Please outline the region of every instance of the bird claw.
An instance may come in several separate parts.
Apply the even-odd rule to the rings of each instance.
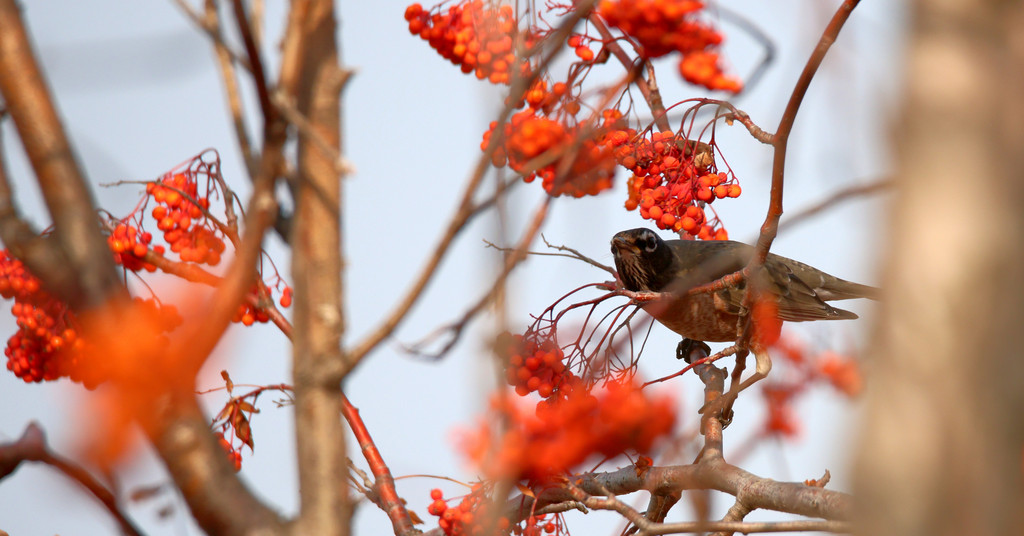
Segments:
[[[701,424],[702,433],[706,428],[706,420],[717,417],[721,423],[723,429],[727,428],[732,421],[734,416],[733,405],[736,395],[730,392],[722,395],[704,404],[697,412],[702,415]]]
[[[676,359],[684,360],[688,364],[692,364],[693,361],[691,357],[695,352],[703,352],[703,356],[697,357],[700,359],[711,355],[711,349],[705,342],[687,338],[683,338],[678,344],[676,350]]]

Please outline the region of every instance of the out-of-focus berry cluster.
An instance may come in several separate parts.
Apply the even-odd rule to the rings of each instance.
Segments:
[[[486,79],[495,84],[510,84],[510,71],[517,65],[514,50],[517,38],[527,36],[520,32],[516,15],[511,5],[479,0],[463,0],[444,9],[438,6],[428,12],[418,2],[407,7],[405,15],[410,33],[418,35],[425,40],[443,57],[461,68],[464,73],[474,73],[477,78]]]
[[[7,358],[7,369],[26,382],[50,381],[65,377],[93,388],[104,380],[102,364],[90,361],[103,358],[88,351],[88,342],[81,335],[81,328],[75,314],[66,303],[56,299],[42,288],[40,281],[28,271],[21,261],[12,257],[6,249],[0,251],[0,297],[15,300],[11,310],[16,320],[17,329],[8,340],[4,353]],[[151,325],[159,326],[165,331],[171,331],[181,323],[181,317],[173,306],[134,297],[135,311],[151,320]]]
[[[724,74],[717,48],[723,40],[722,35],[697,17],[704,8],[703,2],[692,0],[601,0],[596,11],[611,25],[618,28],[640,46],[638,52],[643,58],[658,58],[677,51],[681,55],[679,70],[684,79],[691,83],[713,89],[737,93],[743,88],[739,79]]]

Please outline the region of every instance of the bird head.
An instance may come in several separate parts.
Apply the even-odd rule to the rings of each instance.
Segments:
[[[670,247],[654,232],[644,227],[618,232],[612,239],[611,248],[619,278],[625,288],[635,291],[647,290],[656,291],[662,288],[664,276],[672,264],[673,254]]]

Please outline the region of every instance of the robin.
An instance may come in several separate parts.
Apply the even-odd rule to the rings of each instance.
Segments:
[[[663,240],[650,229],[639,228],[618,232],[610,243],[620,283],[627,291],[659,293],[659,297],[643,303],[642,307],[663,325],[684,337],[680,347],[685,358],[693,341],[710,342],[733,342],[739,338],[742,318],[746,315],[743,304],[747,280],[740,278],[713,292],[687,293],[689,289],[710,283],[745,268],[754,254],[753,246],[733,241]],[[770,253],[757,276],[757,289],[760,297],[774,300],[776,315],[780,321],[797,321],[855,319],[857,314],[828,305],[828,301],[858,298],[878,299],[879,289],[838,278],[803,263]],[[735,378],[728,396],[734,399],[736,394],[766,376],[772,365],[766,350],[751,344],[757,362],[754,375],[737,387]]]

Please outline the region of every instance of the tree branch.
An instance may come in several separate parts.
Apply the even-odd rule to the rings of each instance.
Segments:
[[[305,118],[298,132],[295,191],[296,205],[290,238],[295,295],[292,372],[295,386],[296,443],[301,511],[292,529],[298,534],[348,534],[351,512],[347,482],[346,434],[338,413],[345,401],[341,388],[346,360],[341,348],[341,339],[346,327],[343,310],[341,210],[342,202],[341,178],[338,163],[341,150],[341,91],[348,76],[338,65],[334,0],[298,0],[291,3],[279,89],[273,92],[268,103],[284,121],[288,117],[274,101],[295,105],[297,117]],[[294,86],[285,82],[293,76]]]
[[[34,265],[41,259],[33,255],[23,260],[41,277],[47,274],[57,276],[43,282],[51,291],[67,300],[74,309],[81,310],[99,307],[113,297],[126,299],[127,295],[97,224],[93,198],[67,138],[41,70],[36,60],[16,2],[12,0],[0,0],[0,89],[35,174],[53,223],[53,246],[62,249],[64,271],[57,272],[54,268]],[[44,258],[56,258],[57,254],[39,255]],[[23,236],[23,228],[11,238]]]
[[[140,535],[140,531],[121,509],[114,494],[83,468],[74,463],[55,454],[48,447],[44,432],[36,422],[30,422],[20,439],[12,443],[0,444],[0,480],[13,473],[22,461],[40,462],[52,466],[80,484],[99,501],[117,521],[123,533],[130,535]]]

